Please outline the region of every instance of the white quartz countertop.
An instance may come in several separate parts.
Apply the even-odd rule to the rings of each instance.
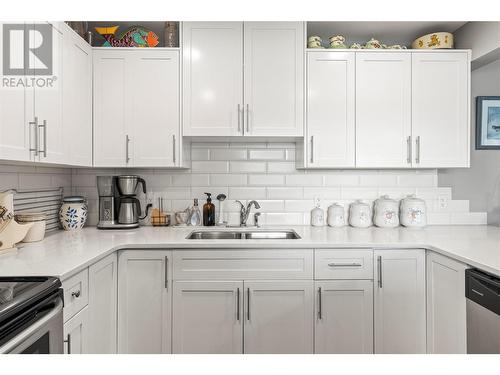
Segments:
[[[433,226],[422,229],[410,229],[406,228],[386,229],[373,227],[364,229],[348,227],[341,228],[298,226],[288,226],[286,229],[294,229],[302,239],[276,240],[189,240],[185,238],[194,228],[190,227],[179,228],[143,227],[133,230],[99,230],[95,228],[86,228],[80,231],[70,232],[62,231],[49,235],[41,242],[21,245],[18,250],[0,253],[0,276],[55,276],[65,279],[116,250],[129,248],[188,249],[212,248],[233,251],[243,248],[259,249],[280,248],[294,249],[343,248],[393,248],[397,249],[412,248],[423,248],[432,250],[488,272],[500,276],[500,228],[491,226]],[[285,229],[283,226],[263,229]],[[204,230],[214,230],[205,228],[195,228]]]

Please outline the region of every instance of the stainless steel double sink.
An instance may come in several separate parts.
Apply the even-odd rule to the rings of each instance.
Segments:
[[[231,240],[252,239],[268,239],[272,240],[279,239],[300,239],[300,237],[294,230],[226,230],[216,230],[212,231],[206,230],[195,230],[188,235],[185,239],[198,240],[204,240],[209,239],[218,240],[227,239]]]

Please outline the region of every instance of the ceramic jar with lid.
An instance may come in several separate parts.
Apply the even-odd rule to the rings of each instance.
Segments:
[[[379,227],[388,228],[393,228],[399,226],[399,205],[398,201],[390,198],[386,194],[375,201],[374,206],[374,215],[373,220],[375,225]]]
[[[427,213],[426,204],[424,200],[418,198],[414,195],[409,195],[401,201],[400,208],[400,218],[402,226],[411,227],[422,227],[426,226],[427,222]]]
[[[316,205],[311,211],[311,215],[310,222],[312,226],[323,226],[324,224],[324,212],[322,208],[321,210],[319,198],[317,201],[316,199]]]
[[[349,224],[354,227],[362,228],[366,228],[372,226],[372,214],[371,205],[361,200],[358,200],[350,204],[349,213]]]
[[[331,227],[341,227],[345,225],[346,224],[345,215],[345,211],[343,206],[337,203],[334,203],[328,207],[327,216],[327,224]]]
[[[87,203],[84,197],[80,196],[69,196],[62,199],[62,205],[59,211],[59,218],[62,226],[64,230],[77,230],[82,228],[85,224],[87,217],[88,208],[87,207]]]
[[[23,213],[19,213],[15,215],[15,221],[21,224],[32,223],[34,224],[28,231],[22,242],[35,242],[43,240],[45,235],[46,223],[46,215],[42,213],[38,212],[27,212]]]

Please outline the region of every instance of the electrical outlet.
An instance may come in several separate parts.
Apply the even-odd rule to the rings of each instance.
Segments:
[[[444,210],[447,209],[448,205],[448,198],[445,196],[438,196],[438,206],[440,210]]]

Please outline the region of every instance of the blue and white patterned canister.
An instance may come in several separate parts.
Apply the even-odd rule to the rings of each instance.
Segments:
[[[59,218],[62,226],[64,230],[77,230],[82,228],[85,224],[87,217],[88,210],[87,203],[84,197],[80,196],[70,196],[62,198],[62,205],[59,211]]]

